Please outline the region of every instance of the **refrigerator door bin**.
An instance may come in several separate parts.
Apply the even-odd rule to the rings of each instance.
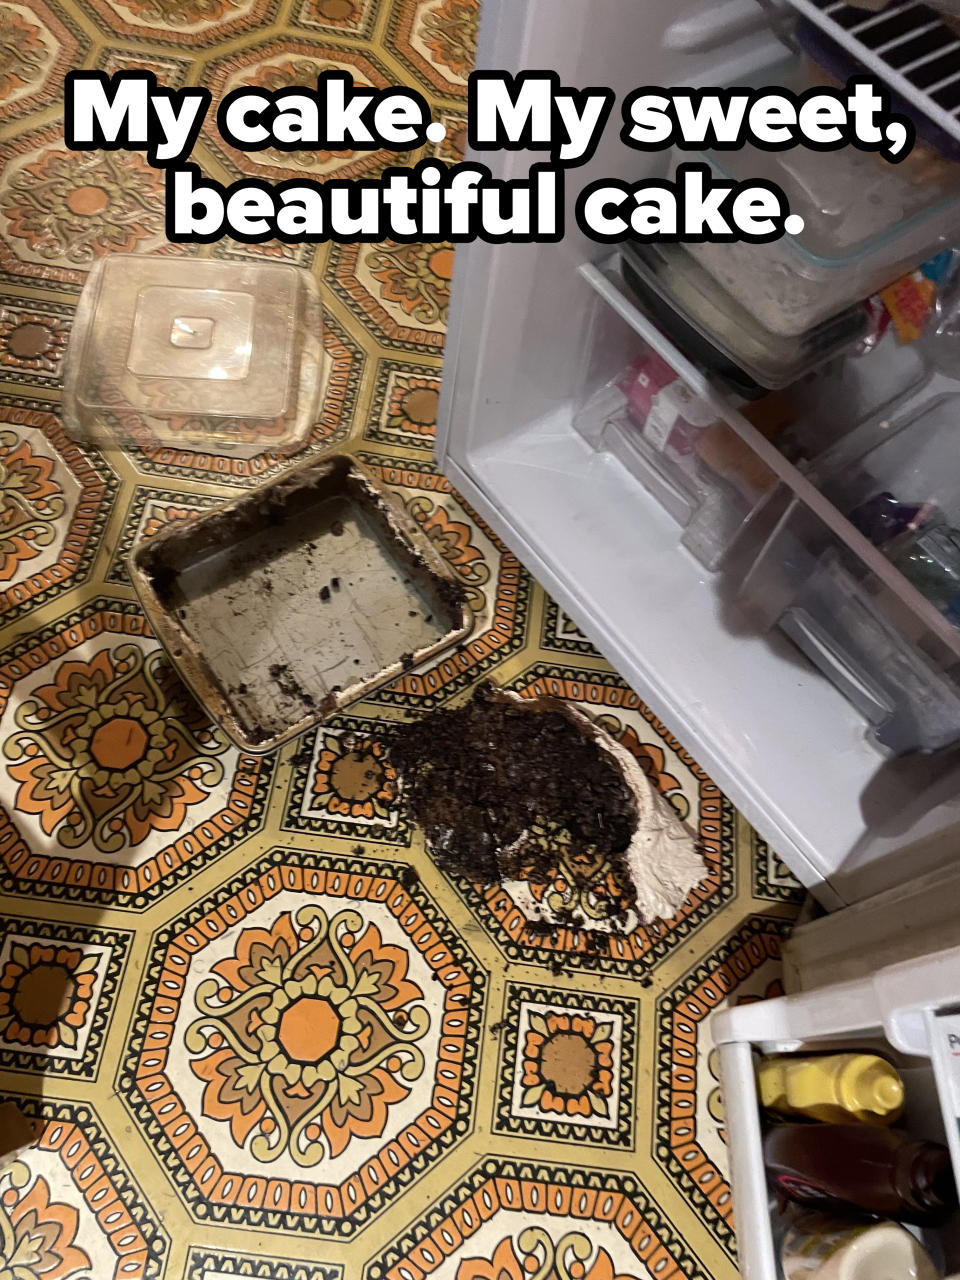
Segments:
[[[879,970],[868,978],[826,986],[794,995],[716,1011],[707,1025],[718,1050],[730,1171],[736,1219],[739,1267],[744,1280],[778,1280],[775,1240],[783,1226],[767,1186],[762,1149],[762,1120],[754,1067],[755,1054],[864,1050],[877,1052],[893,1061],[904,1077],[908,1104],[898,1126],[915,1136],[949,1144],[955,1176],[960,1175],[960,1144],[957,1140],[957,1124],[946,1091],[929,1061],[935,1040],[930,1024],[939,1009],[955,1005],[960,949],[952,949]],[[939,1266],[951,1273],[960,1267],[960,1238],[956,1214],[943,1228],[923,1231],[923,1243]]]

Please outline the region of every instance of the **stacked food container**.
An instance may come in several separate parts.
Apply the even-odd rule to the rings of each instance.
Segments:
[[[779,627],[861,712],[877,746],[895,754],[941,750],[960,741],[960,393],[960,346],[939,345],[934,377],[929,356],[938,292],[948,292],[960,243],[960,163],[923,141],[899,165],[850,146],[827,152],[798,147],[778,152],[751,147],[713,152],[674,151],[670,173],[687,163],[706,164],[717,179],[773,181],[803,220],[802,231],[769,243],[628,243],[606,263],[581,269],[599,296],[584,374],[578,430],[595,448],[613,453],[653,492],[683,528],[682,542],[708,570],[722,574],[722,598],[763,628]],[[807,50],[764,80],[801,92],[839,73],[833,51],[801,25]]]

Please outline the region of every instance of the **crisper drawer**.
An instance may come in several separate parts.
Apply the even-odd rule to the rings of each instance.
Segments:
[[[590,346],[593,356],[580,406],[573,426],[594,449],[613,456],[655,497],[678,524],[680,541],[707,570],[718,571],[735,545],[744,542],[778,479],[707,400],[697,393],[663,357],[631,330],[616,335],[617,318],[605,308],[597,317]],[[609,381],[600,370],[621,338],[630,358]]]
[[[883,412],[915,392],[926,376],[915,352],[883,343],[870,353],[842,355],[788,387],[746,400],[663,333],[625,281],[616,258],[583,271],[598,295],[589,324],[576,428],[593,448],[617,458],[678,522],[678,539],[704,568],[717,574],[718,596],[737,605],[740,624],[760,633],[778,627],[864,717],[864,732],[880,748],[895,755],[938,751],[960,741],[960,630],[847,516],[852,507],[828,481],[837,474],[820,463],[825,406],[846,405],[847,435],[834,452],[842,460],[865,435],[872,440],[879,405],[856,388],[883,386]],[[862,376],[872,360],[879,377]]]
[[[764,625],[776,624],[860,711],[880,744],[899,756],[914,751],[936,751],[960,740],[960,691],[956,655],[939,641],[893,591],[883,586],[803,502],[791,497],[785,511],[742,582],[740,598]]]

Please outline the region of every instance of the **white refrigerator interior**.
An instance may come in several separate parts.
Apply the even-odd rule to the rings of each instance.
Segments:
[[[556,244],[491,246],[480,242],[458,247],[437,448],[440,467],[807,886],[832,909],[940,869],[952,859],[960,830],[960,766],[945,757],[887,757],[870,736],[862,715],[777,631],[760,632],[725,595],[720,576],[708,572],[681,543],[679,527],[659,502],[612,454],[594,451],[573,426],[587,370],[629,359],[621,337],[598,349],[605,308],[613,325],[644,338],[680,372],[696,377],[680,351],[631,303],[603,267],[612,250],[580,235],[572,213],[578,189],[601,176],[634,180],[666,171],[667,156],[626,148],[619,139],[619,102],[638,85],[728,84],[782,64],[787,51],[775,33],[778,10],[753,0],[484,0],[478,66],[506,70],[554,68],[566,86],[609,85],[619,98],[598,150],[586,165],[566,171],[567,235]],[[477,155],[499,177],[524,177],[538,154],[500,152]],[[778,475],[784,465],[779,453],[731,410],[726,418]],[[830,522],[836,514],[813,492],[802,494]]]

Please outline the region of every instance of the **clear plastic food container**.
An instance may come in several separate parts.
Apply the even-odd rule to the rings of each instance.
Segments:
[[[887,553],[904,530],[909,511],[915,507],[924,524],[938,518],[960,527],[960,394],[947,394],[930,399],[905,416],[892,420],[885,416],[874,417],[816,462],[816,478],[826,496],[873,542]],[[899,517],[882,525],[871,513],[870,505],[879,494],[889,494]]]
[[[681,162],[707,162],[717,179],[773,181],[785,192],[791,212],[804,218],[803,232],[768,243],[686,244],[685,249],[765,327],[778,335],[797,335],[873,294],[960,238],[960,165],[939,165],[925,181],[915,181],[913,171],[851,147],[823,153],[798,146],[778,153],[744,145],[740,150],[708,153],[674,152],[671,173]]]
[[[765,328],[741,303],[677,244],[625,244],[623,251],[624,278],[663,330],[700,366],[748,399],[792,384],[858,342],[867,332],[870,323],[863,307],[854,307],[801,335],[786,338]]]
[[[595,308],[589,332],[576,429],[595,451],[612,455],[651,493],[681,527],[680,541],[711,573],[719,568],[777,481],[776,475],[742,440],[695,385],[635,332],[630,323],[602,303]],[[743,412],[760,411],[760,399]]]
[[[308,271],[287,264],[234,262],[118,254],[103,257],[90,273],[80,299],[67,355],[63,408],[67,429],[76,439],[103,447],[168,445],[249,455],[267,449],[288,453],[303,444],[316,418],[320,383],[322,319],[317,284]]]
[[[960,462],[960,395],[937,397],[896,423],[880,416],[867,423],[816,462],[814,476],[822,492],[904,576],[883,581],[800,500],[792,500],[743,581],[740,596],[758,620],[779,625],[867,718],[878,741],[895,753],[938,750],[960,742],[960,628],[960,556]]]

